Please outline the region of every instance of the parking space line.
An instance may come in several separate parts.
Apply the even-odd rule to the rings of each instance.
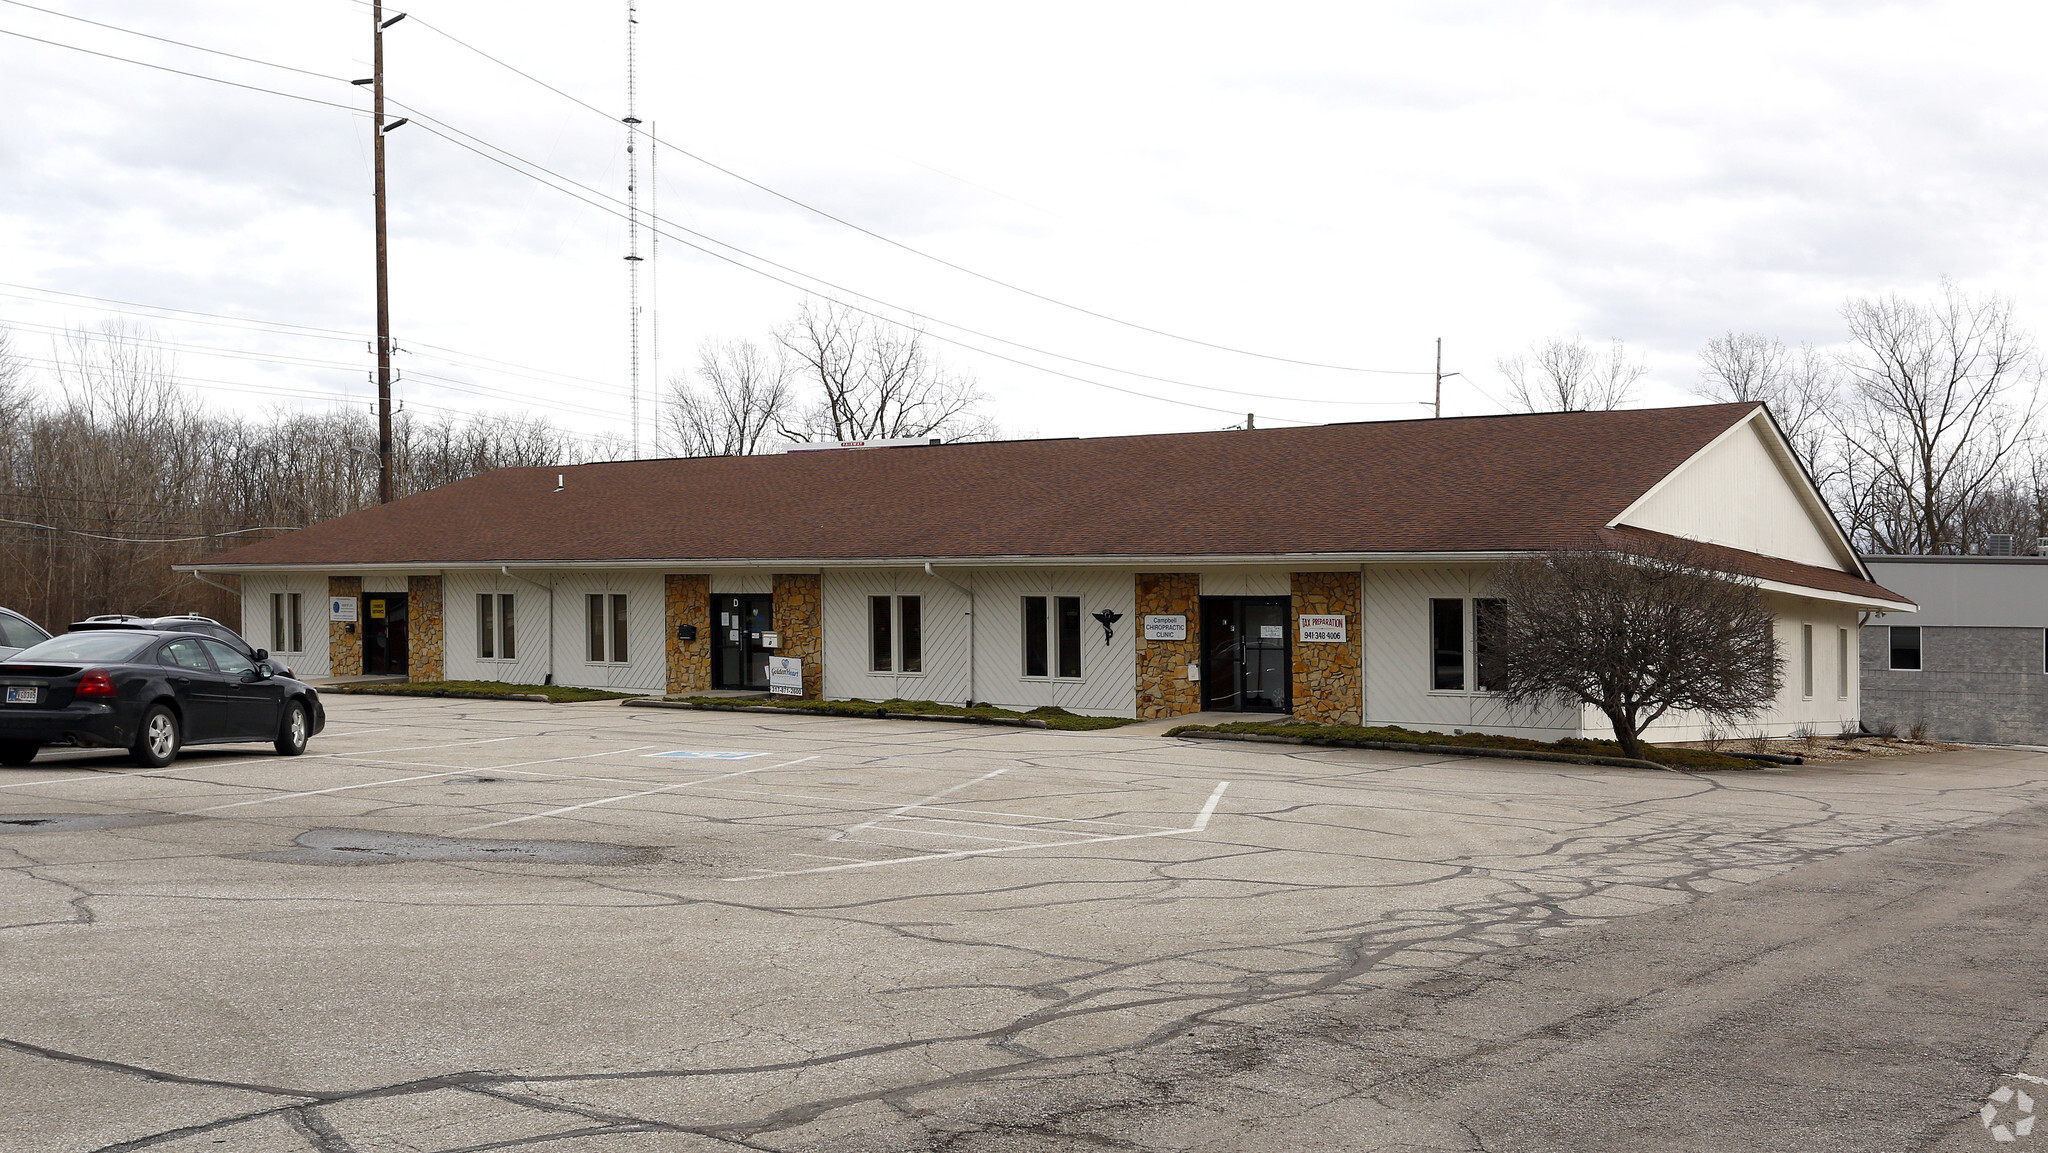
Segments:
[[[557,816],[587,808],[692,787],[696,785],[786,767],[818,759],[820,755],[813,755],[777,765],[758,767],[691,781],[678,783],[558,808],[544,812],[516,817],[458,830],[457,835],[471,833],[536,819]]]
[[[972,835],[944,830],[923,829],[913,826],[891,825],[867,830],[871,833],[896,832],[974,840],[990,841],[1021,845],[1044,846],[1049,847],[1063,842],[1030,841],[1022,839]],[[881,843],[868,838],[860,838],[857,843]],[[856,843],[854,838],[841,838],[844,843]]]
[[[488,766],[468,766],[459,768],[387,780],[267,796],[186,811],[177,815],[193,815],[277,801],[324,795],[364,788],[370,788],[467,773],[497,771]],[[614,755],[621,752],[629,752],[650,746],[637,746],[624,750],[611,750],[579,756],[513,763],[517,765],[526,765],[584,759],[590,757]],[[518,738],[499,738],[509,740]]]
[[[1094,837],[1065,842],[950,851],[884,860],[842,864],[795,870],[763,872],[747,876],[724,878],[732,883],[837,872],[856,869],[892,866],[1041,849],[1065,848],[1181,835],[1205,831],[1231,781],[1220,781],[1189,827],[1142,833]]]
[[[1004,774],[1008,769],[998,769],[971,780],[960,783],[914,802],[896,808],[883,815],[844,830],[828,839],[836,842],[879,823],[902,815],[953,793]]]

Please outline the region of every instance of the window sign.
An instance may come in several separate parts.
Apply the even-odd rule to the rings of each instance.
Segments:
[[[369,601],[369,618],[374,619],[385,619],[387,615],[386,611],[387,603],[385,599],[374,598]]]
[[[330,622],[355,622],[358,618],[358,599],[353,597],[331,597],[330,602]]]
[[[1284,639],[1284,625],[1260,625],[1260,640],[1277,640]]]
[[[761,634],[761,647],[769,649],[779,648],[779,634],[775,632],[770,631]]]
[[[1307,643],[1341,643],[1347,641],[1347,617],[1343,615],[1320,615],[1302,614],[1299,619],[1301,641]]]
[[[801,696],[803,692],[802,663],[801,658],[779,657],[769,657],[767,664],[767,670],[770,692],[779,695]]]
[[[1157,615],[1149,614],[1144,616],[1144,636],[1147,641],[1185,641],[1187,637],[1187,617],[1183,614]]]

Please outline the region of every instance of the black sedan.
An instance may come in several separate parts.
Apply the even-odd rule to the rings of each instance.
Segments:
[[[248,655],[214,637],[171,631],[117,630],[75,632],[30,646],[0,663],[0,765],[27,765],[44,745],[127,748],[135,762],[152,768],[170,764],[185,745],[254,741],[271,742],[280,755],[297,756],[324,727],[324,709],[315,688],[275,672],[262,649]]]

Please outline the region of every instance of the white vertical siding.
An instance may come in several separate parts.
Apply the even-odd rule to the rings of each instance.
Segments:
[[[765,569],[748,569],[744,570],[713,570],[709,575],[711,595],[768,594],[773,592],[773,571]]]
[[[957,704],[968,700],[968,596],[952,585],[927,575],[920,569],[827,570],[822,577],[825,695],[829,698],[930,700]],[[892,597],[907,596],[921,597],[922,674],[871,671],[869,597]],[[893,664],[900,653],[901,634],[892,628]],[[965,586],[965,574],[946,574]]]
[[[321,574],[267,573],[246,575],[242,578],[243,598],[241,627],[238,631],[254,647],[267,649],[278,656],[300,677],[325,677],[331,674],[329,645],[328,592],[327,577]],[[272,633],[271,594],[291,592],[300,593],[304,651],[288,650]]]
[[[556,587],[555,660],[557,684],[625,691],[659,693],[666,688],[665,608],[663,575],[658,572],[615,570],[572,570],[521,574]],[[628,595],[628,663],[620,664],[592,662],[588,659],[586,595],[621,593]],[[474,614],[473,602],[467,611]]]
[[[971,584],[976,594],[976,697],[1004,707],[1024,710],[1053,704],[1079,714],[1136,716],[1136,698],[1135,587],[1132,571],[1073,568],[983,569],[972,572]],[[1078,596],[1082,603],[1082,676],[1078,681],[1023,676],[1023,632],[1022,599],[1027,596]],[[1092,615],[1105,608],[1121,614],[1113,640],[1105,644],[1101,627]]]
[[[1466,605],[1467,690],[1457,692],[1432,690],[1429,603],[1431,598],[1474,598],[1490,595],[1485,566],[1432,566],[1428,567],[1369,567],[1365,576],[1364,649],[1367,722],[1432,731],[1474,730],[1547,739],[1579,735],[1577,711],[1566,707],[1529,712],[1511,711],[1491,696],[1473,691],[1471,605]]]
[[[1279,597],[1290,596],[1292,591],[1291,570],[1285,567],[1239,567],[1201,570],[1199,574],[1201,596],[1226,596]]]
[[[447,679],[497,681],[518,684],[541,684],[549,672],[549,591],[495,571],[449,571],[443,578],[444,674]],[[513,629],[514,659],[481,658],[477,597],[481,595],[511,594],[514,598]],[[637,613],[640,608],[629,600],[629,612]],[[557,602],[557,633],[562,608]],[[559,636],[557,640],[557,666],[560,662]],[[575,605],[580,623],[582,604]],[[584,650],[579,647],[574,654],[580,657]],[[545,585],[546,578],[534,577]]]
[[[1843,564],[1831,542],[1832,534],[1798,495],[1808,484],[1767,446],[1759,421],[1752,420],[1680,468],[1659,490],[1626,517],[1625,524],[1829,568]]]
[[[1860,613],[1849,607],[1783,594],[1767,594],[1777,618],[1775,633],[1783,665],[1781,687],[1770,710],[1758,716],[1717,727],[1725,735],[1789,736],[1802,728],[1825,737],[1855,726],[1860,716]],[[1707,726],[1696,714],[1684,714],[1663,718],[1644,734],[1651,741],[1690,741],[1704,737]],[[1802,624],[1814,627],[1813,696],[1805,697],[1802,664]],[[1840,697],[1837,629],[1849,629],[1848,697]],[[1590,735],[1609,735],[1610,725],[1596,713],[1588,719]]]

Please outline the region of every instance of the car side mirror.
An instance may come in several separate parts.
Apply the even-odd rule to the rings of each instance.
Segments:
[[[254,651],[254,660],[259,663],[267,661],[270,655],[266,649],[259,648]]]

